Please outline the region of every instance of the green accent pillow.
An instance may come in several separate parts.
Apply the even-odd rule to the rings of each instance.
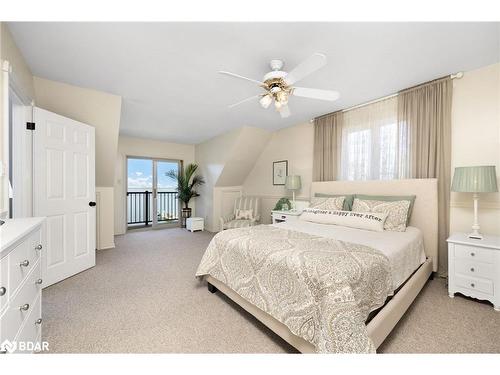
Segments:
[[[408,211],[407,216],[406,226],[409,226],[409,224],[414,204],[416,197],[415,195],[407,196],[389,196],[375,195],[371,195],[355,194],[353,197],[353,201],[355,197],[356,198],[362,200],[366,200],[387,201],[387,202],[396,201],[406,200],[410,201],[410,203]],[[351,204],[351,209],[352,207],[352,202]]]
[[[315,193],[315,197],[338,197],[345,196],[345,199],[343,205],[343,210],[346,211],[351,211],[355,195],[351,194],[333,194],[319,193]]]

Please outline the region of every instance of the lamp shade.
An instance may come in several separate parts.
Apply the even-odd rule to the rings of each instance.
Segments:
[[[475,166],[471,167],[459,167],[455,168],[451,190],[455,192],[466,192],[479,193],[496,192],[498,191],[495,166]]]
[[[296,175],[291,175],[293,176],[287,176],[285,182],[285,188],[289,190],[299,190],[301,187],[301,180],[300,176]]]

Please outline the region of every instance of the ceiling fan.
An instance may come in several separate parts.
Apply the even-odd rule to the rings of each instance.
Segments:
[[[233,73],[226,71],[219,71],[219,73],[242,79],[256,83],[266,91],[262,93],[242,100],[229,106],[231,108],[251,100],[258,99],[261,106],[266,109],[274,102],[274,106],[283,119],[290,116],[290,110],[288,106],[288,100],[291,95],[301,97],[330,101],[336,101],[341,95],[336,91],[298,87],[292,86],[297,82],[317,70],[326,65],[326,56],[319,53],[315,53],[307,59],[302,62],[288,73],[282,70],[284,65],[284,61],[277,59],[270,60],[271,71],[264,75],[262,81],[249,78]]]

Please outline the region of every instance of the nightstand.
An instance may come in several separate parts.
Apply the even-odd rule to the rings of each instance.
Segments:
[[[452,299],[455,292],[471,297],[492,302],[496,311],[500,311],[500,237],[485,235],[482,240],[472,239],[468,238],[466,233],[455,233],[448,238],[448,287],[449,295]]]
[[[299,216],[301,215],[302,211],[281,211],[273,210],[272,213],[272,223],[275,224],[287,221],[296,220],[298,220]]]

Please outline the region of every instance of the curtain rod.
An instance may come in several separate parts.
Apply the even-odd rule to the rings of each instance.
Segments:
[[[346,112],[355,109],[363,107],[369,105],[395,97],[399,95],[399,92],[392,94],[367,102],[356,105],[343,109],[322,115],[315,118],[316,119],[331,115],[335,113],[342,112]],[[447,78],[454,79],[461,79],[465,73],[461,72],[457,72],[457,73],[446,76],[414,86],[400,91],[410,90],[414,88],[417,88],[436,81]],[[310,122],[312,123],[315,119],[311,119]]]

